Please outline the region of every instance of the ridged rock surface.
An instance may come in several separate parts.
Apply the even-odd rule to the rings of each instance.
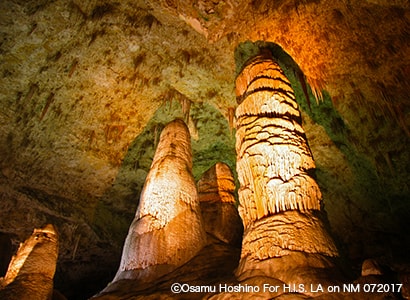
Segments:
[[[410,4],[408,0],[299,0],[261,1],[249,0],[225,1],[125,0],[121,1],[57,0],[1,0],[0,5],[0,195],[0,231],[11,239],[13,250],[31,234],[33,229],[48,223],[55,224],[60,236],[60,254],[54,284],[70,299],[85,299],[104,288],[117,271],[125,238],[136,211],[139,197],[152,161],[161,129],[176,117],[184,118],[191,131],[195,180],[217,161],[225,161],[234,171],[236,160],[234,134],[229,129],[235,127],[235,79],[244,62],[258,53],[258,47],[267,46],[277,50],[274,54],[292,84],[303,119],[303,126],[317,166],[316,174],[331,228],[358,277],[362,261],[368,258],[379,258],[395,272],[409,273],[410,236],[406,230],[410,216],[410,157],[409,152],[410,104]]]
[[[217,163],[203,174],[198,183],[199,196],[202,218],[195,220],[198,216],[198,207],[193,207],[196,214],[189,219],[183,218],[183,227],[173,227],[171,222],[162,226],[140,222],[141,218],[137,216],[131,227],[124,248],[120,269],[112,283],[104,290],[93,298],[101,300],[138,299],[185,299],[199,299],[207,295],[204,292],[186,295],[172,292],[171,288],[173,283],[189,283],[201,285],[217,285],[218,283],[232,280],[234,269],[238,264],[242,231],[242,224],[237,211],[233,194],[235,187],[232,173],[229,167],[223,163]],[[143,208],[147,206],[143,201],[160,204],[162,198],[153,197],[161,191],[168,191],[168,199],[174,193],[166,188],[157,190],[149,196],[146,192],[148,184],[157,182],[158,176],[167,176],[168,180],[175,181],[175,190],[186,191],[187,185],[184,180],[175,180],[185,172],[174,163],[177,156],[186,161],[186,148],[179,152],[169,150],[188,145],[185,134],[184,140],[174,134],[183,130],[187,130],[183,122],[178,120],[167,125],[163,130],[155,157],[143,191],[144,191],[136,216],[142,215]],[[140,241],[146,242],[143,254],[148,252],[160,262],[163,258],[163,254],[173,250],[175,246],[179,246],[179,251],[174,253],[175,257],[167,257],[168,261],[173,260],[181,262],[178,268],[154,264],[147,267],[148,272],[137,265],[138,269],[123,271],[137,262],[142,246],[137,249],[134,245],[139,245]],[[201,250],[188,261],[182,261],[181,257],[177,257],[185,249],[192,249],[197,246]],[[161,246],[159,242],[147,242],[149,237],[153,240],[165,234],[175,242],[167,248]],[[162,214],[169,212],[173,205],[172,201],[167,201],[157,213],[159,219]],[[145,231],[144,235],[140,234],[147,227],[153,230]],[[169,172],[162,173],[156,167]],[[170,219],[176,219],[182,216],[178,215]],[[206,230],[206,244],[203,234]],[[197,236],[192,235],[196,232],[201,234]],[[185,167],[193,167],[186,163]],[[203,227],[195,228],[196,224]],[[136,257],[134,261],[129,258]],[[154,186],[160,188],[160,184]]]
[[[156,152],[142,192],[137,212],[126,239],[119,269],[113,281],[124,279],[138,279],[144,281],[151,281],[179,267],[195,256],[205,244],[206,238],[201,217],[197,191],[194,179],[192,175],[192,158],[190,136],[188,129],[182,120],[175,120],[167,125],[162,131]]]
[[[266,53],[265,56],[259,56],[253,59],[241,72],[236,81],[236,89],[239,105],[236,111],[237,123],[236,141],[238,178],[241,185],[239,192],[240,198],[240,212],[246,228],[249,223],[278,212],[290,210],[320,210],[321,194],[317,184],[310,174],[314,171],[315,165],[304,131],[301,125],[301,117],[292,87],[279,65],[273,61],[271,54]]]
[[[233,174],[228,165],[218,162],[204,173],[198,182],[198,190],[201,212],[203,217],[205,230],[209,234],[225,243],[236,245],[240,245],[242,239],[243,227],[242,223],[235,205],[235,200],[234,196],[235,186]]]
[[[333,268],[332,263],[326,258],[338,256],[338,252],[332,239],[327,232],[323,217],[320,212],[322,199],[320,190],[313,176],[315,165],[303,128],[300,114],[292,87],[280,67],[274,60],[269,50],[265,49],[262,54],[249,61],[237,78],[236,89],[239,105],[236,111],[237,121],[236,141],[238,178],[240,182],[239,197],[240,204],[239,211],[245,227],[242,248],[240,265],[237,271],[238,276],[252,276],[256,274],[276,278],[288,283],[312,282],[317,283],[328,279],[314,270]]]

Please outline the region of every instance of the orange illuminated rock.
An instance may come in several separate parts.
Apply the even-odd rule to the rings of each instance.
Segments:
[[[337,256],[338,252],[324,225],[324,217],[321,213],[321,192],[313,176],[315,165],[302,125],[301,117],[292,87],[279,65],[273,59],[269,53],[265,52],[250,61],[237,78],[236,91],[239,105],[236,111],[237,123],[236,141],[238,178],[240,182],[239,197],[240,204],[239,210],[245,229],[242,245],[241,261],[237,274],[242,276],[246,273],[264,275],[277,278],[287,283],[302,283],[308,281],[314,281],[319,277],[317,270],[326,269],[333,266],[327,258]]]
[[[268,57],[261,56],[248,64],[238,77],[236,83],[237,96],[240,103],[236,111],[237,121],[237,128],[236,139],[238,176],[241,184],[240,191],[241,204],[240,209],[241,215],[245,225],[268,215],[282,211],[294,210],[303,211],[320,209],[321,195],[319,188],[311,173],[316,167],[301,124],[301,117],[291,85],[278,64]]]
[[[218,162],[203,174],[201,178],[198,182],[198,188],[199,198],[205,229],[207,233],[226,243],[235,245],[240,244],[243,230],[242,224],[236,208],[234,194],[235,188],[234,177],[228,165]]]
[[[58,254],[58,235],[53,225],[49,224],[40,229],[35,229],[33,233],[25,242],[21,244],[16,254],[12,259],[9,265],[6,275],[0,282],[0,299],[15,300],[27,299],[38,300],[44,300],[51,299],[53,292],[53,280],[56,269],[56,265]]]
[[[142,192],[135,218],[130,227],[125,243],[119,269],[114,279],[116,281],[123,279],[140,279],[144,281],[152,281],[164,274],[168,273],[185,263],[197,254],[200,249],[205,245],[206,235],[203,228],[196,186],[192,173],[192,159],[190,137],[188,129],[183,120],[175,120],[167,125],[162,132],[158,146]]]

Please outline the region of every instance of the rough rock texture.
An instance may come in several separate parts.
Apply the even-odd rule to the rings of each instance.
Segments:
[[[171,288],[173,283],[200,285],[217,285],[222,282],[231,282],[234,270],[237,265],[240,254],[240,249],[224,243],[208,235],[208,243],[193,259],[176,270],[150,283],[133,280],[122,280],[114,282],[102,293],[92,298],[94,300],[114,300],[137,299],[201,299],[211,294],[206,292],[190,293],[172,293]]]
[[[0,208],[0,231],[11,238],[14,249],[36,228],[46,223],[54,223],[61,236],[61,248],[55,279],[62,292],[75,299],[83,299],[104,287],[115,274],[126,235],[134,216],[141,190],[152,160],[161,129],[177,115],[186,118],[192,140],[195,179],[219,160],[235,169],[234,134],[228,130],[234,127],[236,105],[234,87],[236,71],[250,57],[256,54],[260,45],[276,46],[278,60],[294,88],[303,119],[303,124],[317,167],[317,181],[321,189],[330,225],[358,276],[363,259],[379,257],[396,270],[408,261],[410,238],[406,229],[410,215],[409,129],[410,25],[410,8],[407,0],[383,0],[179,1],[167,0],[83,1],[5,0],[0,2]]]
[[[237,78],[236,88],[239,105],[236,111],[237,165],[238,178],[240,183],[239,196],[240,205],[239,210],[245,229],[242,244],[241,260],[237,273],[240,277],[262,275],[278,279],[288,284],[332,282],[330,278],[326,278],[319,270],[326,269],[328,277],[333,271],[334,267],[328,257],[338,256],[338,252],[332,239],[327,232],[323,216],[319,210],[322,202],[320,190],[313,176],[315,164],[302,127],[300,114],[291,85],[278,64],[273,59],[269,51],[265,50],[262,54],[249,61]]]
[[[162,131],[156,152],[142,192],[137,212],[129,230],[125,243],[119,269],[113,281],[124,279],[133,279],[147,282],[151,282],[183,265],[197,254],[205,244],[206,238],[199,206],[198,195],[194,179],[192,175],[192,156],[189,131],[185,124],[182,120],[175,120],[167,125]]]
[[[205,231],[223,242],[234,245],[240,245],[242,240],[243,226],[236,207],[234,194],[235,190],[235,184],[233,175],[228,165],[218,162],[203,174],[198,183],[198,192],[202,216],[203,216]]]
[[[362,264],[361,276],[378,275],[382,275],[383,273],[380,267],[377,262],[377,261],[370,259],[366,259]]]
[[[0,281],[0,298],[7,300],[27,299],[40,300],[47,300],[51,299],[53,292],[53,280],[56,268],[58,253],[58,235],[53,225],[49,224],[40,229],[35,229],[33,233],[25,242],[21,244],[16,254],[12,259],[9,265],[6,275]]]
[[[239,105],[236,110],[236,128],[237,171],[240,183],[239,196],[240,204],[239,211],[246,227],[253,222],[275,213],[283,211],[294,210],[304,211],[320,209],[321,201],[320,189],[312,176],[315,168],[314,161],[303,129],[301,125],[302,121],[291,84],[277,63],[273,61],[271,54],[267,53],[252,59],[241,72],[236,81],[236,91]]]
[[[233,270],[237,265],[239,258],[241,237],[243,228],[235,204],[233,193],[235,188],[233,175],[229,167],[223,163],[218,163],[205,172],[198,182],[198,196],[200,203],[202,219],[195,223],[195,219],[199,212],[198,207],[190,207],[192,216],[182,219],[187,222],[178,228],[171,226],[172,221],[156,229],[158,222],[165,214],[170,212],[176,204],[169,200],[177,192],[191,190],[192,195],[192,185],[183,180],[187,169],[193,168],[191,164],[185,164],[183,169],[180,164],[176,164],[177,157],[183,162],[187,163],[187,147],[189,134],[183,122],[178,120],[169,124],[164,128],[153,163],[152,167],[147,177],[147,182],[144,187],[136,218],[132,224],[125,244],[120,268],[112,283],[92,299],[184,299],[185,296],[172,292],[171,287],[174,283],[184,283],[208,286],[231,280],[233,276]],[[141,260],[144,264],[148,255],[158,262],[167,254],[174,250],[177,245],[179,250],[173,253],[175,257],[165,257],[166,264],[175,260],[180,264],[172,266],[154,264],[143,269],[138,264]],[[148,224],[140,222],[144,217],[138,217],[148,204],[152,205],[161,203],[161,210],[157,212],[155,220],[151,217]],[[181,259],[181,254],[186,249],[190,250],[194,247],[201,250],[188,261]],[[169,182],[174,181],[175,191],[169,190],[169,184],[165,188],[159,184],[159,177],[165,179]],[[200,299],[210,293],[205,291],[193,294],[187,294],[188,299]],[[163,202],[157,196],[167,190],[167,201]],[[168,239],[173,242],[165,247],[159,243]],[[140,234],[148,226],[152,230]],[[206,231],[206,246],[202,234]],[[181,134],[181,129],[185,129],[182,133],[177,139],[175,133]],[[157,242],[153,242],[158,236],[163,238]],[[195,231],[195,226],[201,226],[200,230]],[[180,218],[182,214],[179,214],[173,218]],[[129,270],[134,266],[136,270]],[[134,245],[140,246],[137,250]],[[175,150],[182,147],[186,149]]]
[[[241,256],[235,278],[231,272],[221,274],[217,264],[223,260],[225,271],[236,265],[236,259],[225,255],[233,254],[231,235],[227,234],[238,228],[228,223],[231,218],[223,219],[223,212],[217,209],[221,206],[211,207],[220,204],[232,205],[233,178],[228,165],[218,163],[204,173],[198,183],[199,197],[204,218],[204,225],[208,234],[208,244],[191,260],[172,272],[151,280],[148,284],[139,278],[124,277],[120,280],[116,280],[94,299],[250,299],[309,299],[367,299],[383,299],[387,298],[396,299],[395,292],[385,291],[376,293],[360,290],[364,285],[383,284],[389,279],[363,275],[351,285],[361,287],[353,293],[343,290],[329,293],[327,289],[336,285],[343,286],[339,271],[330,258],[338,255],[332,239],[327,234],[320,207],[309,208],[301,204],[305,197],[311,197],[309,193],[302,194],[300,205],[281,206],[284,211],[272,211],[259,218],[245,219],[247,209],[242,207],[242,216],[246,226],[242,244]],[[277,107],[276,111],[265,112],[262,117],[255,120],[254,116],[261,113],[254,104],[255,112],[243,112],[238,119],[238,125],[259,124],[262,130],[266,124],[274,126],[278,118],[286,119],[281,124],[294,120],[288,112],[281,114],[279,107],[293,102],[288,98],[294,94],[291,89],[287,95],[283,95],[283,89],[278,88],[275,83],[286,83],[287,79],[283,75],[276,72],[276,76],[267,75],[265,71],[281,71],[270,55],[262,55],[250,62],[250,73],[245,70],[238,80],[248,79],[246,85],[251,86],[262,79],[262,89],[243,89],[245,105],[249,95],[254,95],[260,106]],[[301,126],[298,132],[302,137],[292,143],[292,139],[278,139],[269,146],[282,145],[289,143],[295,154],[308,148]],[[270,101],[276,101],[277,97],[261,97],[268,91],[283,96],[282,102],[277,106],[266,104]],[[247,151],[243,151],[241,158],[238,150],[238,161],[250,159],[250,166],[260,171],[263,164],[252,164]],[[244,139],[251,142],[246,150],[252,149],[252,135],[246,135],[253,130],[242,129],[245,133],[237,144],[240,148]],[[239,193],[240,205],[244,206],[247,201],[262,202],[263,198],[252,198],[242,197],[240,188]],[[298,160],[292,160],[293,164],[286,162],[283,166],[296,166],[295,173],[307,171],[297,164]],[[172,290],[175,283],[202,290]],[[311,176],[314,163],[311,156],[307,155]],[[239,287],[237,291],[222,291],[224,286]],[[243,174],[238,163],[238,177],[242,185]],[[273,291],[260,289],[266,285],[277,288]],[[294,146],[299,140],[302,144],[301,150]],[[265,173],[251,173],[253,178]],[[156,253],[157,249],[154,244],[151,253]],[[288,126],[282,128],[291,133]],[[293,191],[298,194],[299,185]],[[288,174],[290,170],[279,170]],[[219,274],[216,278],[209,274]],[[162,145],[160,140],[158,154]],[[265,124],[257,123],[261,119]],[[289,199],[282,198],[284,203]],[[247,206],[252,208],[252,202]],[[313,180],[314,187],[318,188]],[[256,67],[257,71],[251,72]],[[295,121],[301,122],[300,118]],[[364,266],[370,265],[365,262]]]

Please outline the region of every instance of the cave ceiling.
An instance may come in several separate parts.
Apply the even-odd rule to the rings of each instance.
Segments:
[[[94,255],[105,257],[110,246],[119,252],[138,203],[140,192],[151,163],[160,132],[173,118],[184,118],[190,130],[194,157],[194,176],[197,180],[216,161],[224,161],[235,171],[234,112],[237,104],[234,86],[236,76],[247,59],[257,54],[261,46],[270,48],[294,86],[308,141],[317,165],[317,175],[331,227],[353,259],[374,255],[385,250],[379,241],[395,235],[389,246],[396,249],[403,237],[399,232],[410,215],[409,95],[410,89],[410,3],[405,0],[335,1],[331,0],[225,1],[185,1],[163,0],[131,1],[35,1],[5,0],[0,2],[0,154],[1,231],[11,235],[14,241],[20,241],[35,228],[45,223],[55,223],[62,237],[61,264],[78,259],[91,264],[89,249],[95,249]]]

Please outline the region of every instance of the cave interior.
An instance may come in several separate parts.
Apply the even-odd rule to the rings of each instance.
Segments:
[[[373,259],[390,275],[410,274],[410,235],[408,231],[410,215],[410,105],[410,3],[406,0],[362,0],[194,1],[152,0],[120,1],[5,0],[0,2],[0,199],[0,277],[5,275],[11,256],[34,229],[49,223],[54,225],[59,235],[59,253],[53,286],[69,299],[85,299],[100,292],[114,277],[119,265],[124,242],[138,206],[141,192],[152,162],[161,132],[168,123],[176,119],[184,120],[190,132],[192,151],[192,174],[196,181],[217,162],[223,162],[232,170],[236,186],[235,197],[237,206],[239,184],[236,170],[235,133],[237,100],[235,93],[235,79],[248,61],[264,49],[268,49],[291,83],[301,114],[304,129],[316,166],[315,177],[322,194],[329,229],[338,249],[348,277],[359,278],[363,261]],[[221,254],[221,266],[233,271],[238,261],[226,262],[223,249],[215,247],[214,252]],[[187,272],[191,272],[208,259],[203,254]]]

